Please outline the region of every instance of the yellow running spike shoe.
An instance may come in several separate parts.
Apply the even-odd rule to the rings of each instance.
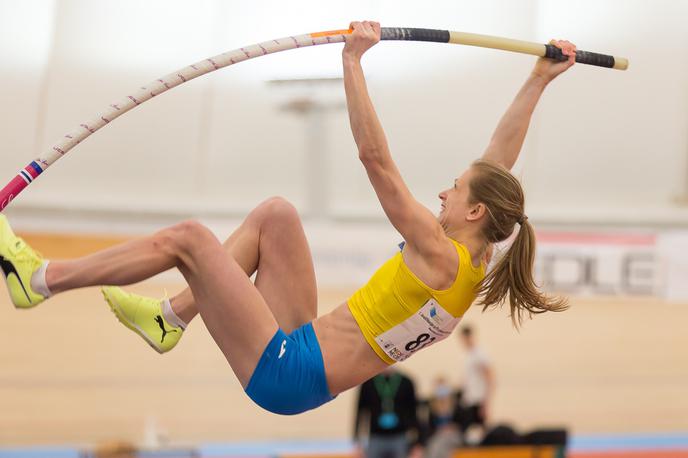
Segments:
[[[171,326],[163,317],[161,306],[161,300],[128,293],[118,287],[110,286],[101,287],[102,294],[119,321],[127,327],[138,334],[154,349],[161,354],[170,351],[177,343],[183,334],[183,328]]]
[[[40,268],[43,262],[41,255],[36,252],[21,239],[14,234],[5,216],[0,214],[0,268],[2,269],[10,296],[13,303],[17,308],[31,308],[42,302],[45,298],[31,289],[31,278],[34,272]]]

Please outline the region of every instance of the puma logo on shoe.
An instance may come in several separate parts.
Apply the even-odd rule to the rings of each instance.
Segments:
[[[0,266],[6,278],[9,278],[9,274],[14,274],[18,281],[21,287],[30,303],[32,303],[31,299],[16,269],[12,263],[4,258],[4,257],[0,255]]]
[[[169,333],[173,332],[177,332],[179,331],[175,329],[169,330],[169,331],[165,329],[164,322],[161,316],[157,315],[154,319],[158,324],[162,331],[162,335],[161,342],[162,344],[164,341],[165,336]]]

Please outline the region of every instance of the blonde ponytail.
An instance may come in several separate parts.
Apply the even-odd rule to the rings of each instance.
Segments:
[[[500,306],[508,301],[510,308],[512,321],[516,327],[522,323],[524,316],[530,316],[548,311],[562,311],[568,308],[567,299],[547,296],[539,290],[533,276],[533,270],[535,258],[535,234],[532,226],[526,219],[520,226],[519,231],[509,249],[496,261],[496,265],[484,278],[477,288],[484,310],[492,306]]]
[[[490,244],[505,240],[512,234],[516,224],[520,226],[515,238],[508,250],[496,262],[494,267],[476,287],[484,310],[492,306],[501,306],[508,300],[512,319],[515,326],[521,325],[524,315],[530,316],[548,311],[563,311],[569,307],[565,298],[550,297],[542,293],[535,282],[533,274],[536,240],[534,230],[524,213],[524,195],[520,183],[510,172],[500,165],[479,159],[472,165],[477,172],[469,185],[472,203],[482,202],[487,208],[488,219],[483,226],[483,235]]]

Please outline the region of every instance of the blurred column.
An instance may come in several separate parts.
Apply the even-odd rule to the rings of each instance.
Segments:
[[[289,90],[296,90],[280,106],[280,110],[295,113],[304,119],[307,177],[306,187],[307,205],[307,214],[310,218],[323,219],[330,217],[331,201],[331,177],[329,173],[329,139],[326,121],[329,113],[346,109],[346,104],[341,98],[341,91],[337,91],[334,100],[332,96],[333,91],[322,91],[328,88],[334,83],[341,87],[342,83],[342,78],[313,78],[309,79],[273,80],[269,82]]]

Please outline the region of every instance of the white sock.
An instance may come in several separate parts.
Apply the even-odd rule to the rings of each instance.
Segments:
[[[31,289],[35,292],[41,295],[45,298],[49,298],[52,294],[47,286],[46,275],[47,268],[50,261],[48,260],[44,260],[41,266],[32,275],[30,282]]]
[[[173,326],[182,328],[183,331],[189,325],[176,315],[171,306],[170,300],[166,298],[161,303],[162,314],[165,320]]]

